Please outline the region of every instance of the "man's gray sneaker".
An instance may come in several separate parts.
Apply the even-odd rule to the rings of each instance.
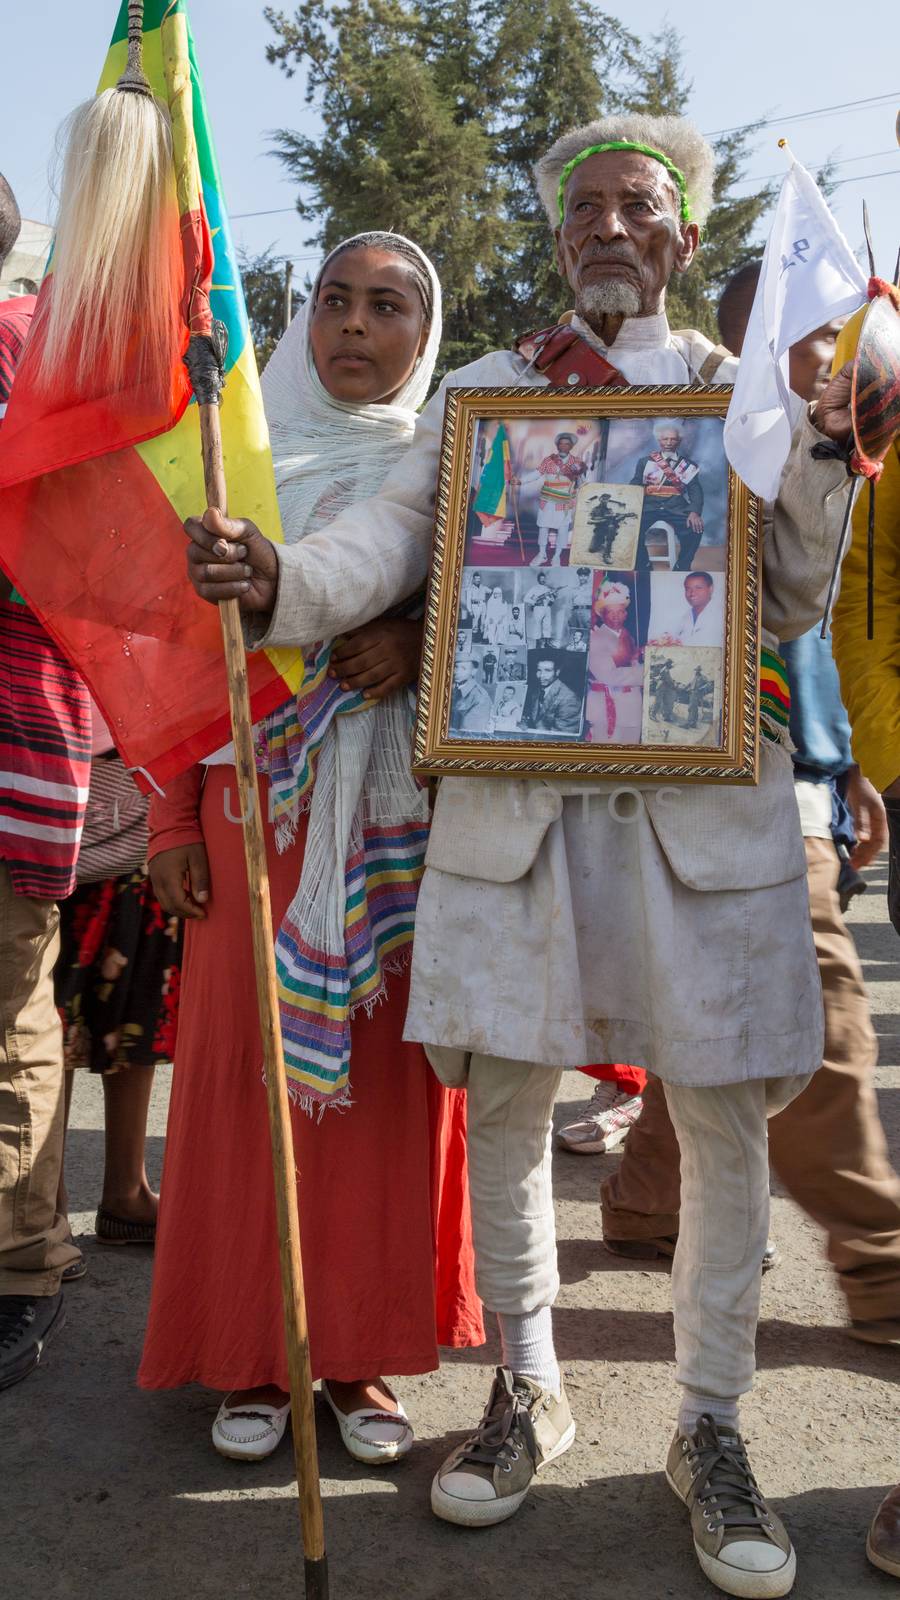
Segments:
[[[671,1488],[690,1510],[695,1552],[704,1574],[723,1592],[749,1600],[774,1600],[789,1593],[796,1575],[796,1560],[786,1528],[764,1499],[753,1476],[741,1436],[704,1414],[693,1435],[676,1434],[668,1455],[666,1476]]]
[[[568,1449],[575,1437],[575,1427],[564,1390],[558,1399],[528,1377],[516,1376],[507,1368],[498,1366],[486,1410],[476,1431],[446,1459],[433,1480],[431,1502],[434,1513],[444,1520],[470,1527],[492,1525],[512,1517],[525,1497],[536,1473]]]

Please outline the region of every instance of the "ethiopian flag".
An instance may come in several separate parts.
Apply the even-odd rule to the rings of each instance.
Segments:
[[[490,454],[486,462],[474,503],[474,509],[484,526],[489,526],[507,516],[507,489],[510,473],[510,445],[505,425],[501,421],[493,441]]]
[[[198,413],[186,373],[179,361],[167,397],[150,399],[136,386],[67,403],[65,373],[60,373],[59,396],[50,401],[28,381],[36,345],[33,338],[22,357],[0,438],[0,564],[43,625],[81,672],[103,713],[126,765],[157,786],[230,739],[224,658],[217,610],[197,598],[186,577],[184,519],[206,506]],[[279,543],[283,538],[253,347],[184,0],[146,0],[144,8],[144,69],[156,96],[170,108],[183,250],[185,341],[195,307],[206,305],[229,331],[221,423],[230,505]],[[248,658],[252,713],[260,717],[296,692],[303,670],[299,651],[272,650]],[[127,0],[123,0],[97,92],[114,86],[127,63]],[[53,261],[40,294],[50,293]]]

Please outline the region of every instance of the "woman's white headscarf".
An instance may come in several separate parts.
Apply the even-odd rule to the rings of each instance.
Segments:
[[[366,232],[344,242],[325,259],[308,298],[280,341],[263,374],[262,387],[286,542],[292,544],[329,522],[357,500],[377,492],[390,469],[411,442],[417,414],[428,395],[442,335],[441,288],[433,265],[414,243],[398,235]],[[394,241],[418,258],[431,284],[433,311],[426,347],[409,379],[391,404],[354,406],[331,397],[317,374],[310,339],[310,326],[321,281],[335,254],[352,244],[390,250]]]
[[[275,943],[289,1093],[307,1110],[349,1104],[349,1020],[358,1004],[370,1008],[384,992],[384,971],[411,938],[414,902],[427,833],[427,805],[410,771],[413,699],[405,690],[374,704],[358,693],[344,692],[327,675],[331,640],[304,651],[307,675],[297,698],[267,719],[260,757],[272,784],[277,846],[284,850],[293,836],[299,810],[309,805],[309,823],[300,882]],[[284,535],[289,545],[324,527],[356,502],[374,494],[412,441],[417,411],[427,396],[441,339],[441,289],[435,270],[422,251],[401,236],[367,232],[343,243],[395,251],[402,260],[414,256],[431,283],[432,313],[426,346],[409,379],[391,404],[353,406],[331,397],[316,371],[310,339],[310,325],[320,284],[336,252],[327,257],[306,302],[275,350],[262,379]],[[389,852],[395,881],[381,894],[371,916],[359,910],[371,857],[373,873]],[[348,919],[348,893],[357,909]]]

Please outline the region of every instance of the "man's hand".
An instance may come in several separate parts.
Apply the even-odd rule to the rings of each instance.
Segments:
[[[888,832],[885,808],[881,797],[868,780],[863,777],[858,768],[852,768],[848,776],[846,799],[852,815],[858,842],[851,855],[851,863],[858,872],[866,867],[887,847]]]
[[[379,619],[353,630],[333,649],[329,674],[340,679],[342,688],[363,691],[369,699],[378,700],[414,682],[418,675],[424,623],[407,619]]]
[[[687,518],[687,525],[692,532],[702,535],[704,528],[703,520],[699,513],[692,511]]]
[[[225,518],[218,510],[209,508],[201,519],[189,518],[183,525],[191,542],[187,552],[188,575],[200,598],[214,604],[226,599],[237,598],[243,611],[254,613],[270,613],[274,607],[278,577],[278,563],[273,545],[251,521]]]
[[[845,364],[829,381],[816,404],[811,415],[812,424],[827,437],[840,444],[845,444],[852,434],[852,424],[850,407],[851,399],[853,364],[851,360]]]
[[[149,873],[153,889],[164,911],[184,919],[203,919],[207,915],[204,907],[209,898],[209,868],[206,848],[202,843],[174,847],[155,856],[149,864]]]

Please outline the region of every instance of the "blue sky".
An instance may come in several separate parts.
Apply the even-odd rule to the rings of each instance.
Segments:
[[[655,0],[629,0],[627,7],[604,1],[643,36],[659,28],[668,16],[684,37],[687,68],[695,86],[690,112],[707,133],[763,117],[781,119],[758,135],[749,171],[753,179],[780,173],[784,161],[776,141],[783,132],[799,158],[813,167],[829,156],[842,162],[837,177],[851,180],[838,189],[832,205],[854,249],[862,244],[861,205],[865,195],[873,219],[878,269],[890,276],[900,241],[900,154],[893,129],[900,104],[900,65],[885,23],[885,50],[878,52],[879,27],[849,26],[844,0],[755,0],[751,7],[724,6],[720,0],[690,0],[668,11]],[[266,154],[269,130],[283,125],[315,132],[316,112],[306,106],[300,77],[290,80],[264,59],[269,30],[263,19],[261,0],[192,0],[190,11],[235,237],[253,252],[269,246],[296,259],[298,278],[317,261],[316,248],[307,243],[310,230],[294,213],[244,216],[291,206],[293,194],[276,160]],[[0,167],[12,184],[24,215],[50,221],[53,208],[46,176],[58,122],[94,88],[117,8],[116,0],[31,0],[17,13],[15,65],[5,78],[0,115]],[[800,121],[787,121],[790,116],[837,104],[846,108]],[[886,97],[881,105],[850,109],[847,103],[879,95]]]

